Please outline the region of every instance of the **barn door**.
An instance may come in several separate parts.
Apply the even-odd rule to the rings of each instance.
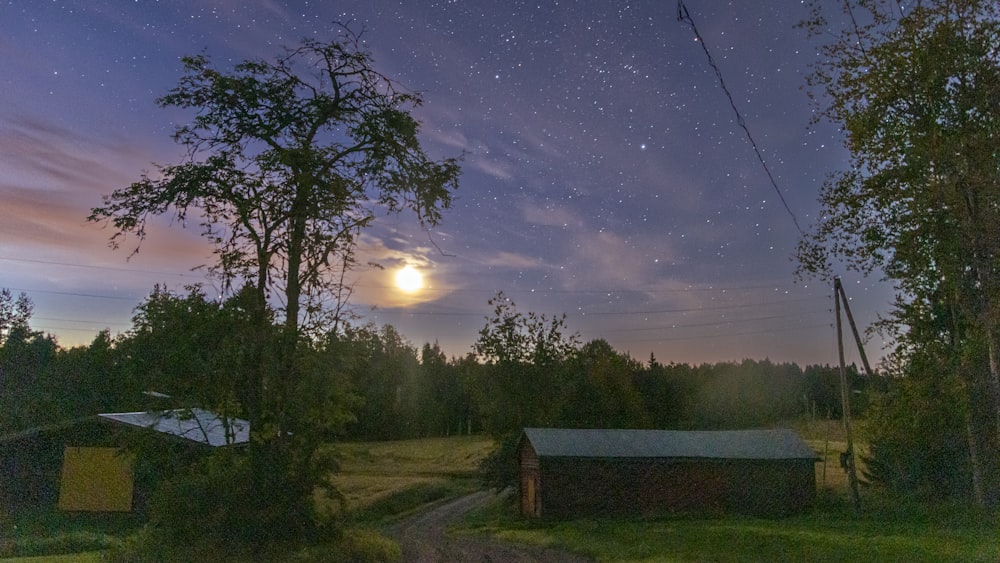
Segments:
[[[537,511],[536,496],[537,493],[536,488],[536,482],[534,478],[529,478],[527,482],[526,500],[526,504],[531,514],[538,517]]]

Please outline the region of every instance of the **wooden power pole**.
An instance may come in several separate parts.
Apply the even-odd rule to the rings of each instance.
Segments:
[[[861,349],[860,341],[843,289],[840,278],[835,276],[834,281],[836,323],[839,362],[839,366],[843,419],[847,437],[847,448],[845,464],[855,510],[857,514],[861,512],[861,502],[858,489],[851,417],[850,400],[850,390],[847,379],[844,352],[841,315],[841,306],[842,300],[847,310],[855,336],[858,340],[859,349]],[[870,368],[862,350],[862,356],[866,370],[870,373]]]

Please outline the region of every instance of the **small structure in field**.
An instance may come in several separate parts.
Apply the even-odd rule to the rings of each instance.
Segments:
[[[56,506],[61,510],[97,512],[134,510],[137,499],[143,504],[157,476],[136,476],[134,459],[123,450],[144,440],[147,453],[154,452],[165,461],[176,461],[204,454],[211,448],[246,445],[249,441],[249,422],[233,418],[227,424],[213,412],[196,408],[151,412],[108,413],[81,418],[0,437],[0,505],[16,509]],[[165,462],[162,469],[169,473],[169,463]]]
[[[520,471],[520,503],[522,515],[533,517],[566,517],[604,515],[638,515],[679,513],[714,514],[736,513],[766,516],[780,516],[800,512],[812,506],[816,495],[815,462],[819,461],[816,453],[792,430],[683,431],[604,429],[557,429],[527,428],[523,432],[518,448]]]

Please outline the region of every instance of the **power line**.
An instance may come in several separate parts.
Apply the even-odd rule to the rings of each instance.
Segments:
[[[778,305],[815,300],[815,298],[799,298],[780,301],[775,301],[756,303],[746,303],[734,305],[706,307],[668,309],[637,311],[611,311],[603,312],[581,313],[580,316],[599,316],[622,315],[645,315],[675,313],[690,313],[694,312],[723,310],[740,309],[773,305]]]
[[[33,321],[37,320],[55,322],[64,322],[88,324],[122,324],[122,321],[102,321],[98,320],[82,319],[55,318],[51,317],[44,317],[32,316],[31,319]]]
[[[116,300],[133,301],[137,299],[136,297],[128,297],[101,295],[76,292],[71,292],[48,290],[19,288],[15,287],[8,287],[5,289],[8,289],[29,294],[38,293],[82,297],[106,299]]]
[[[794,326],[772,329],[767,329],[748,331],[707,335],[670,337],[664,338],[636,339],[630,339],[626,342],[632,343],[663,342],[701,340],[703,341],[729,337],[786,332],[796,330],[801,330],[830,327],[830,322],[823,324],[819,324],[800,326]]]
[[[51,265],[55,265],[65,267],[75,267],[109,271],[116,271],[132,273],[139,273],[185,277],[190,277],[189,274],[173,272],[127,268],[108,266],[101,266],[86,264],[66,262],[19,258],[0,256],[0,260],[27,263]]]
[[[703,307],[661,309],[616,311],[580,312],[582,311],[566,312],[567,318],[580,318],[594,316],[628,316],[664,314],[693,313],[712,311],[722,311],[790,304],[815,300],[815,298],[798,298],[780,301],[772,301]],[[436,316],[447,317],[474,316],[481,317],[485,314],[483,311],[475,312],[418,311],[400,308],[377,308],[374,313],[396,314],[408,316]]]
[[[618,333],[663,330],[670,330],[692,328],[696,328],[731,325],[731,324],[753,322],[786,318],[796,318],[817,313],[827,313],[830,309],[817,309],[809,311],[778,315],[772,315],[759,317],[738,319],[731,319],[702,323],[690,323],[658,326],[652,327],[644,327],[620,329],[611,330],[606,332]]]
[[[726,84],[721,71],[711,54],[694,21],[682,0],[678,0],[677,9],[677,20],[688,24],[692,30],[718,80],[721,87],[728,99],[730,105],[736,115],[737,123],[744,131],[773,188],[798,231],[802,236],[806,235],[780,189],[742,115],[737,106],[731,93]]]

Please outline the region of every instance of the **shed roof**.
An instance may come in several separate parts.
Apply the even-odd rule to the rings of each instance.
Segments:
[[[817,459],[817,454],[791,429],[715,431],[682,431],[660,430],[525,428],[524,435],[539,457],[636,458],[679,458],[765,460]]]
[[[227,436],[226,426],[221,418],[213,412],[197,408],[154,412],[105,413],[97,415],[104,420],[150,429],[214,447],[246,443],[249,442],[250,426],[248,421],[235,418],[229,420],[229,436]]]

